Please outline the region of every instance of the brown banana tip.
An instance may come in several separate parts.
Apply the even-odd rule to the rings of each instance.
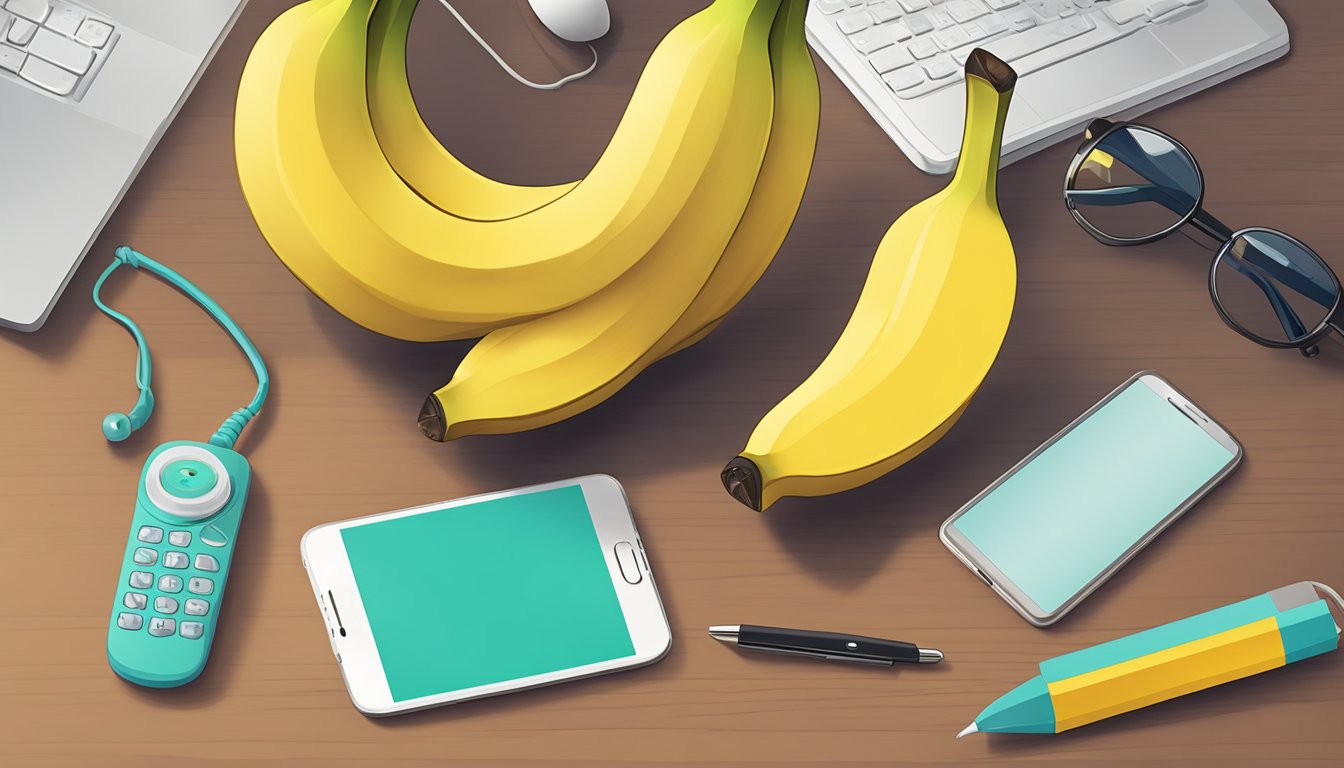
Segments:
[[[759,468],[749,459],[739,456],[729,462],[721,473],[721,479],[726,490],[734,498],[759,513],[762,509],[763,482]]]
[[[1013,68],[995,55],[982,48],[975,48],[967,59],[965,70],[967,75],[978,77],[988,82],[1000,93],[1006,93],[1014,88],[1018,75]]]
[[[417,424],[424,435],[434,441],[443,442],[445,438],[446,428],[446,421],[442,406],[436,397],[431,394],[424,402],[417,418]]]

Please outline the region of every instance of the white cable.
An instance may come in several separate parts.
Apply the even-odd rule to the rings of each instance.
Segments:
[[[440,0],[441,4],[450,12],[477,43],[514,79],[525,86],[540,90],[555,90],[569,83],[582,78],[593,72],[597,66],[598,58],[595,48],[590,44],[586,44],[593,56],[593,63],[585,70],[565,77],[552,83],[537,83],[523,77],[510,66],[476,31],[448,0]]]
[[[1344,611],[1344,598],[1339,593],[1329,586],[1322,583],[1321,582],[1308,582],[1313,585],[1316,589],[1330,596],[1342,611]]]

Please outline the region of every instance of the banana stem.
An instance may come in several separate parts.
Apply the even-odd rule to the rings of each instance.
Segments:
[[[968,59],[966,67],[967,103],[965,127],[959,162],[949,188],[963,185],[982,190],[988,204],[997,211],[997,177],[1006,118],[1017,76],[1009,65],[983,49],[976,49]]]

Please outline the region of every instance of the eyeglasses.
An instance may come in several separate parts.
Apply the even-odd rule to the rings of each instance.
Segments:
[[[1258,226],[1234,231],[1203,209],[1204,178],[1190,150],[1168,135],[1147,126],[1096,119],[1087,127],[1084,141],[1069,167],[1064,193],[1066,205],[1076,221],[1099,242],[1112,246],[1133,246],[1154,242],[1189,224],[1221,244],[1210,268],[1209,287],[1216,310],[1231,328],[1253,341],[1272,348],[1297,348],[1308,358],[1320,353],[1317,343],[1333,330],[1344,333],[1340,281],[1330,267],[1308,246],[1283,232]]]

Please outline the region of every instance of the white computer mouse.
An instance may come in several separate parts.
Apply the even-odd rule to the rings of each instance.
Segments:
[[[530,5],[539,19],[552,33],[561,38],[573,42],[589,42],[606,35],[610,28],[610,11],[606,0],[529,0]]]

